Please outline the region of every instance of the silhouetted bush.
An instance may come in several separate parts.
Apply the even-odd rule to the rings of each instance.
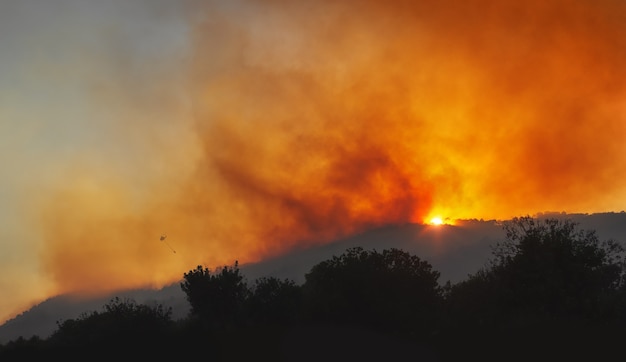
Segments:
[[[50,352],[56,354],[87,355],[107,356],[126,355],[137,352],[146,355],[162,355],[171,352],[170,337],[173,325],[171,308],[166,308],[161,305],[151,306],[143,304],[138,304],[132,300],[123,300],[116,297],[104,306],[102,311],[96,311],[82,314],[79,318],[66,320],[58,323],[58,329],[48,338],[48,345]]]
[[[4,345],[0,345],[0,360],[5,361],[17,361],[36,360],[40,358],[44,358],[49,357],[46,341],[37,336],[34,336],[28,339],[21,337],[9,342]]]

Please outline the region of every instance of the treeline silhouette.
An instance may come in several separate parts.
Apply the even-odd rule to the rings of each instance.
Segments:
[[[95,359],[135,357],[144,359],[191,358],[211,361],[234,360],[302,361],[315,360],[390,360],[398,357],[414,361],[475,359],[500,361],[533,360],[604,360],[623,353],[622,343],[626,330],[626,310],[625,249],[615,241],[600,242],[594,231],[580,230],[575,222],[565,220],[522,217],[503,223],[507,238],[493,246],[492,257],[482,269],[456,284],[439,284],[439,273],[427,261],[398,249],[375,251],[357,247],[312,266],[301,286],[289,279],[263,277],[248,283],[236,263],[213,270],[201,266],[184,273],[181,286],[191,307],[189,315],[181,320],[173,320],[171,308],[138,304],[131,300],[114,298],[99,311],[85,313],[78,318],[58,322],[57,330],[48,338],[20,338],[0,346],[0,360],[27,360],[40,358]],[[344,355],[326,346],[328,338],[347,341],[352,333],[363,338],[339,345]],[[363,353],[376,344],[378,353]]]

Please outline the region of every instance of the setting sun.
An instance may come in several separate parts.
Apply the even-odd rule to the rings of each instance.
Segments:
[[[444,222],[441,217],[434,217],[430,220],[430,224],[435,225],[442,225]]]

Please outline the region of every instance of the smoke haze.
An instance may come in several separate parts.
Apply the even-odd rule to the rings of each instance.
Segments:
[[[165,285],[181,278],[183,273],[198,264],[215,265],[262,260],[288,250],[331,241],[375,226],[424,222],[436,215],[453,220],[471,218],[502,219],[545,211],[589,212],[620,211],[626,198],[625,122],[626,4],[620,1],[387,1],[240,1],[192,1],[181,6],[144,2],[126,9],[119,3],[103,16],[100,29],[74,20],[67,25],[75,35],[87,26],[94,39],[70,37],[82,50],[56,39],[73,56],[43,63],[54,77],[59,68],[85,92],[66,103],[84,126],[67,123],[67,140],[54,145],[72,149],[53,159],[49,177],[29,193],[30,217],[39,236],[36,261],[51,294],[74,292],[96,293],[115,289]],[[166,232],[174,253],[158,239]],[[119,14],[121,27],[106,23]],[[93,17],[95,9],[82,8]]]

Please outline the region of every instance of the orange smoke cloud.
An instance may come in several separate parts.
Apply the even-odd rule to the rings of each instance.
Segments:
[[[189,73],[195,136],[184,141],[196,145],[178,156],[195,162],[180,179],[168,184],[99,184],[97,193],[80,189],[72,182],[45,210],[43,264],[62,291],[97,290],[169,283],[200,262],[209,265],[254,261],[302,245],[323,242],[379,225],[424,221],[434,214],[451,218],[504,218],[543,211],[589,212],[620,209],[626,193],[619,181],[626,175],[624,87],[626,56],[626,8],[618,1],[485,1],[472,2],[456,1],[351,1],[337,2],[241,1],[230,5],[199,3],[190,18],[192,52]],[[166,230],[177,253],[173,255],[157,238]],[[148,191],[137,202],[134,186]],[[150,157],[163,157],[156,150]]]

